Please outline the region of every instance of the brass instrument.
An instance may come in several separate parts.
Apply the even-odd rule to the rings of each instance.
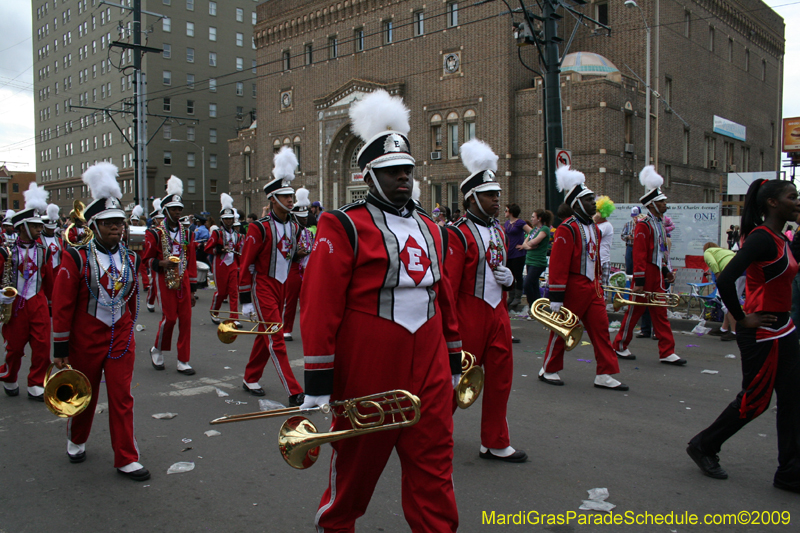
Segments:
[[[616,312],[625,305],[648,306],[654,306],[674,308],[678,306],[680,302],[680,296],[672,293],[646,292],[637,293],[628,288],[622,288],[611,286],[603,286],[604,289],[615,293],[613,300],[613,307]],[[622,297],[624,293],[628,298]],[[637,296],[643,299],[636,299]]]
[[[580,344],[583,332],[583,328],[578,317],[568,309],[562,306],[560,310],[556,313],[550,312],[550,300],[546,298],[540,298],[533,303],[531,307],[531,315],[549,329],[562,338],[565,342],[565,350],[570,351]]]
[[[465,409],[471,406],[479,397],[484,384],[484,372],[482,368],[476,365],[476,359],[474,355],[468,352],[462,350],[462,375],[455,389],[456,395],[456,401],[459,408]]]
[[[13,314],[13,300],[11,303],[0,305],[0,323],[7,324],[10,320]],[[1,290],[3,296],[8,297],[15,297],[18,295],[18,291],[13,287],[7,286]],[[10,264],[12,260],[8,260],[5,264]]]
[[[305,410],[296,407],[222,417],[211,421],[212,424],[277,417],[297,413],[319,412],[330,413],[334,416],[345,417],[350,421],[351,429],[320,434],[312,422],[303,416],[293,416],[284,422],[280,430],[278,441],[281,455],[290,466],[297,469],[305,469],[314,464],[319,456],[319,447],[324,444],[348,438],[376,432],[411,426],[417,423],[420,417],[420,401],[418,397],[404,390],[394,390],[352,399],[332,402],[326,406]]]
[[[68,418],[76,416],[85,410],[91,401],[92,393],[91,385],[87,377],[81,372],[68,365],[51,376],[51,371],[55,365],[51,362],[44,380],[44,403],[51,412],[61,418]]]
[[[217,332],[218,337],[221,342],[227,344],[233,343],[238,335],[273,335],[279,332],[283,328],[283,323],[275,323],[239,318],[240,322],[254,323],[252,330],[239,330],[236,326],[234,320],[226,320],[219,324]],[[258,326],[263,324],[267,331],[257,331]]]
[[[171,290],[176,290],[180,289],[182,279],[184,272],[182,271],[181,260],[179,256],[172,255],[172,250],[168,235],[169,229],[167,224],[163,223],[160,227],[161,234],[162,256],[169,262],[176,264],[176,266],[166,269],[164,275],[167,288]],[[178,222],[178,228],[179,240],[183,237],[183,226]],[[186,251],[185,246],[183,252],[185,257]]]
[[[82,246],[88,244],[94,236],[92,230],[87,227],[83,227],[84,231],[83,237],[74,242],[70,241],[70,232],[79,220],[84,224],[86,222],[83,216],[85,205],[79,200],[74,200],[73,209],[70,213],[69,216],[72,221],[67,227],[64,234],[64,239],[67,244],[73,247]]]

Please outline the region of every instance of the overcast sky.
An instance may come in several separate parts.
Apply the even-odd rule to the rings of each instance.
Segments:
[[[34,106],[33,78],[35,74],[33,67],[32,18],[31,0],[3,0],[0,12],[0,34],[3,38],[0,47],[0,163],[6,162],[11,169],[31,171],[36,169],[35,137],[36,126]],[[796,96],[796,88],[800,86],[800,0],[764,0],[784,18],[786,26],[786,48],[784,82],[784,117],[800,117],[800,100]]]

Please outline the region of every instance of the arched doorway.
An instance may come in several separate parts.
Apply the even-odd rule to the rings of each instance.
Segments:
[[[328,168],[330,172],[330,182],[332,186],[332,207],[336,208],[366,197],[368,189],[364,181],[357,163],[357,154],[363,145],[363,141],[351,132],[349,125],[345,125],[335,136],[328,154]]]

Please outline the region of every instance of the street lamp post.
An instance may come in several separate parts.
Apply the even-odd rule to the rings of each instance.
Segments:
[[[206,189],[205,170],[205,166],[204,147],[192,141],[181,139],[170,139],[170,142],[185,142],[193,145],[201,149],[202,166],[201,167],[202,193],[202,208],[203,212],[206,212]]]
[[[646,31],[646,113],[645,152],[645,165],[650,165],[651,125],[651,29],[647,22],[642,9],[635,0],[626,0],[623,4],[629,8],[638,8],[640,12]]]

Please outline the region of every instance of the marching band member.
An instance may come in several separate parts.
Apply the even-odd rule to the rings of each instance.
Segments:
[[[54,204],[48,204],[46,212],[46,216],[42,217],[43,224],[43,228],[38,241],[46,247],[50,251],[51,264],[56,277],[62,260],[62,253],[65,249],[63,239],[54,232],[58,229],[59,213],[59,207]]]
[[[13,210],[8,209],[5,214],[2,224],[2,241],[0,244],[7,245],[11,244],[15,241],[17,236],[14,230],[14,227],[12,221],[13,215],[15,214]]]
[[[603,290],[601,286],[602,273],[600,257],[601,232],[592,220],[596,212],[595,193],[585,186],[585,175],[580,172],[563,165],[556,170],[557,189],[565,193],[565,202],[573,211],[573,216],[569,217],[557,228],[551,252],[549,285],[550,291],[550,310],[556,314],[564,307],[576,315],[581,321],[592,343],[597,364],[594,386],[619,391],[626,391],[630,388],[611,376],[619,373],[619,365],[608,336],[609,325]],[[539,372],[539,379],[547,384],[564,385],[558,373],[563,369],[565,341],[551,330],[542,368]]]
[[[303,273],[307,265],[310,252],[313,246],[315,226],[313,230],[308,227],[309,221],[309,191],[305,188],[301,188],[296,191],[297,202],[292,209],[292,215],[299,225],[297,252],[293,258],[286,284],[286,301],[284,309],[283,331],[284,341],[293,341],[292,333],[296,315],[297,305],[302,284]]]
[[[147,295],[147,303],[146,305],[148,312],[155,312],[155,305],[158,295],[158,286],[155,282],[155,275],[149,265],[149,261],[145,261],[142,256],[142,262],[148,272],[149,288]],[[151,228],[157,228],[163,225],[164,214],[161,208],[161,198],[157,198],[153,200],[153,210],[149,216],[152,222]]]
[[[6,306],[4,312],[11,313],[10,319],[6,315],[2,330],[5,346],[4,363],[0,368],[0,379],[3,383],[4,391],[8,396],[19,396],[17,381],[25,346],[29,343],[31,351],[31,365],[27,382],[28,399],[44,401],[43,383],[50,360],[51,326],[49,307],[54,279],[49,249],[37,241],[43,226],[40,216],[47,208],[47,190],[32,182],[24,195],[26,208],[14,214],[11,221],[18,235],[13,242],[0,249],[0,271],[2,275],[2,288],[13,287],[18,295],[8,297],[0,293],[0,305]]]
[[[777,394],[777,417],[778,467],[773,479],[775,488],[800,493],[800,355],[796,327],[791,318],[792,296],[791,286],[798,268],[785,236],[781,233],[787,222],[794,221],[800,212],[800,202],[795,184],[787,180],[755,180],[749,187],[744,204],[741,227],[744,243],[719,276],[717,283],[723,301],[737,322],[736,340],[740,350],[743,378],[741,391],[710,426],[690,440],[687,452],[705,474],[716,479],[726,479],[729,475],[720,467],[718,454],[723,444],[747,424],[765,412],[769,406],[774,390]],[[735,281],[746,272],[746,300],[742,310]]]
[[[636,293],[646,292],[666,293],[665,284],[674,282],[675,277],[671,267],[667,245],[667,237],[662,218],[667,209],[666,196],[660,189],[663,179],[655,170],[652,165],[644,167],[640,174],[640,181],[647,191],[639,200],[650,212],[644,219],[638,222],[634,231],[634,246],[633,250],[634,268],[632,290]],[[678,366],[684,365],[688,362],[675,354],[675,343],[665,306],[651,306],[629,305],[623,318],[621,327],[614,340],[613,345],[619,358],[631,360],[636,358],[627,348],[632,339],[635,325],[645,310],[649,310],[655,334],[658,338],[660,362]]]
[[[402,388],[420,397],[422,411],[417,425],[334,442],[328,487],[321,500],[315,521],[318,531],[353,531],[356,519],[365,513],[376,484],[394,448],[397,452],[402,466],[402,501],[406,520],[414,532],[455,532],[458,518],[452,478],[453,426],[451,406],[453,383],[461,374],[461,345],[449,284],[443,280],[443,259],[447,251],[446,234],[428,217],[419,213],[411,197],[414,160],[410,153],[408,111],[401,99],[379,89],[349,108],[354,131],[366,142],[357,157],[369,190],[367,198],[334,211],[321,212],[313,253],[304,276],[301,294],[301,322],[305,360],[306,407]],[[341,417],[333,418],[332,430],[349,429],[349,423]]]
[[[162,225],[151,227],[146,234],[144,256],[154,274],[154,284],[158,284],[158,300],[163,314],[156,336],[154,347],[150,349],[152,366],[157,370],[165,370],[163,351],[171,351],[172,335],[176,322],[178,322],[177,363],[177,371],[185,375],[194,375],[195,371],[189,363],[191,352],[191,319],[192,309],[196,303],[197,268],[194,241],[188,227],[181,224],[179,220],[183,207],[181,196],[183,192],[182,180],[172,175],[167,183],[167,194],[161,201],[161,208],[166,214]]]
[[[239,256],[237,252],[240,245],[241,237],[234,229],[235,213],[233,206],[233,197],[223,192],[220,197],[222,208],[220,212],[221,227],[214,230],[211,234],[205,247],[206,253],[213,255],[212,266],[216,288],[211,305],[211,320],[216,324],[221,323],[217,312],[225,299],[229,299],[230,310],[234,313],[238,312],[238,296]],[[238,321],[238,314],[231,314],[230,318]]]
[[[449,252],[445,262],[446,274],[452,289],[464,349],[475,356],[477,365],[483,366],[485,374],[482,402],[480,458],[519,463],[527,461],[527,453],[511,448],[507,417],[507,405],[513,379],[513,354],[511,328],[505,293],[514,283],[513,273],[506,267],[507,245],[504,232],[497,220],[501,187],[495,177],[498,157],[487,144],[475,138],[462,145],[459,153],[470,174],[461,184],[466,216],[450,227]]]
[[[142,281],[140,293],[143,292],[149,292],[150,286],[150,282],[148,270],[145,261],[141,260],[144,250],[144,243],[134,245],[124,240],[126,246],[134,251],[140,259],[140,263],[139,274],[141,275]],[[141,218],[144,213],[144,211],[141,205],[136,205],[132,210],[130,218],[130,227],[143,227],[147,224]]]
[[[74,207],[69,214],[70,219],[74,225],[69,230],[67,236],[67,242],[77,243],[81,241],[84,237],[86,235],[85,220]],[[81,205],[83,203],[75,202]]]
[[[297,237],[300,226],[289,216],[293,206],[294,191],[291,185],[298,163],[292,148],[284,147],[274,156],[273,180],[263,187],[271,206],[267,216],[249,225],[241,256],[239,288],[243,314],[249,317],[256,313],[259,321],[281,323],[286,295],[286,285],[292,260],[297,251]],[[271,358],[289,398],[289,406],[297,406],[303,403],[303,390],[293,374],[282,335],[258,335],[255,339],[243,380],[243,389],[256,396],[264,396],[265,392],[259,383],[267,362]],[[259,331],[265,331],[265,325],[259,324]]]
[[[151,475],[139,462],[139,450],[134,436],[133,401],[131,386],[135,357],[134,325],[138,314],[138,285],[137,276],[139,257],[120,243],[125,226],[125,214],[120,203],[122,195],[117,179],[117,167],[104,161],[91,167],[83,175],[83,181],[90,187],[94,201],[84,210],[84,215],[95,236],[88,244],[68,250],[54,288],[53,326],[54,330],[54,362],[59,369],[68,364],[85,374],[91,383],[92,395],[89,405],[83,412],[69,419],[67,429],[67,453],[70,463],[80,463],[86,460],[86,445],[92,426],[100,391],[101,378],[106,382],[111,442],[114,453],[114,466],[119,473],[135,481],[146,481]]]

